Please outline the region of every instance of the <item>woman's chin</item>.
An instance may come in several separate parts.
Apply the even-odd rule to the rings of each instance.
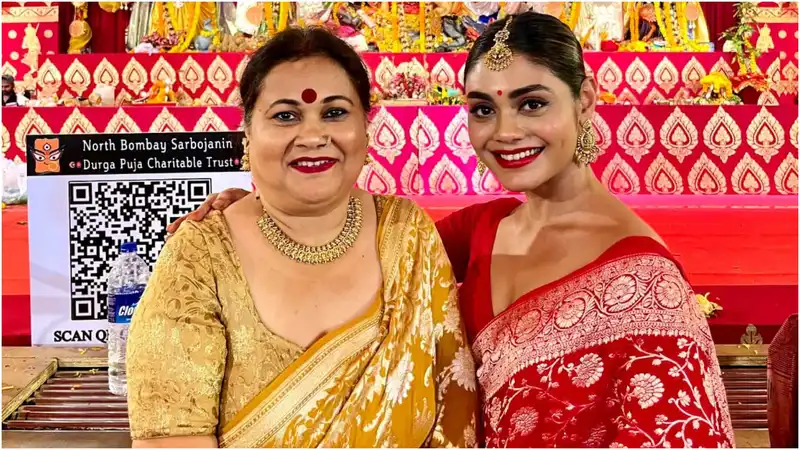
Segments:
[[[502,169],[496,173],[496,177],[501,185],[509,192],[528,192],[534,190],[543,184],[541,177],[534,173],[519,171],[502,171]]]
[[[289,190],[289,195],[294,198],[296,202],[310,206],[321,205],[327,205],[332,203],[343,197],[344,191],[348,191],[347,187],[352,187],[353,184],[346,185],[339,181],[333,182],[329,180],[325,183],[298,183],[292,184]]]

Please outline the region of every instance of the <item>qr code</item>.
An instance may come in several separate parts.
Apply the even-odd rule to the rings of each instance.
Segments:
[[[150,180],[69,182],[70,259],[71,271],[71,320],[92,320],[105,319],[107,312],[107,299],[105,279],[112,264],[118,257],[120,245],[125,242],[133,241],[138,244],[137,252],[152,268],[165,242],[167,225],[176,219],[194,210],[204,201],[211,191],[211,179],[174,179],[170,180]]]

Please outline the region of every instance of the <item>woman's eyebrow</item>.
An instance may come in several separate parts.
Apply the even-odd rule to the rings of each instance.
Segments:
[[[270,109],[280,104],[285,104],[290,106],[294,106],[296,107],[300,105],[300,104],[297,100],[289,99],[283,98],[285,99],[279,99],[275,101],[271,104],[270,105],[268,109]]]
[[[353,105],[353,101],[351,100],[347,97],[343,95],[333,95],[327,97],[323,99],[322,103],[330,103],[337,100],[341,100]]]
[[[472,91],[467,94],[467,99],[476,99],[483,100],[491,102],[493,102],[493,101],[492,97],[488,94],[482,92],[476,91]]]
[[[552,94],[553,92],[551,89],[541,84],[533,84],[524,87],[512,90],[509,94],[510,99],[514,99],[520,97],[531,92],[544,91],[548,92]]]
[[[296,107],[300,107],[301,103],[294,99],[282,98],[284,99],[279,99],[270,104],[269,108],[273,108],[277,105],[283,104]],[[330,103],[334,101],[341,100],[353,105],[353,101],[347,97],[343,95],[334,95],[326,97],[321,103]]]

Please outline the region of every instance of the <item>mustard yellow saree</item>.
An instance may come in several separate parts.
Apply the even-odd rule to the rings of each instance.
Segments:
[[[213,214],[203,221],[186,223],[166,244],[133,320],[128,345],[129,412],[133,440],[195,435],[217,435],[219,447],[385,447],[474,446],[477,399],[474,365],[465,339],[450,265],[432,221],[411,201],[386,196],[375,203],[380,206],[378,240],[385,285],[368,313],[303,349],[271,333],[261,322],[253,305],[222,214]]]

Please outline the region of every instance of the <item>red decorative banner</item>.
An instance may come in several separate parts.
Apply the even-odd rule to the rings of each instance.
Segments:
[[[762,36],[771,38],[772,47],[760,58],[775,58],[770,64],[766,73],[775,92],[779,95],[797,95],[798,63],[798,25],[796,17],[793,23],[770,23],[757,25],[758,32],[753,35],[752,40],[754,45],[758,45],[758,41]],[[765,40],[769,42],[770,38]]]
[[[250,57],[242,53],[188,53],[184,54],[135,54],[54,55],[40,58],[39,87],[49,86],[61,95],[68,91],[73,95],[87,95],[101,82],[115,87],[117,99],[136,97],[157,79],[169,79],[173,81],[175,90],[182,88],[195,98],[200,98],[204,104],[220,105],[227,104],[236,105],[239,100],[238,81]],[[720,52],[708,53],[617,53],[587,52],[585,56],[587,68],[596,78],[601,90],[614,93],[619,104],[648,105],[659,99],[672,99],[683,89],[691,95],[700,91],[700,78],[713,71],[725,72],[730,76],[734,76],[733,54]],[[385,86],[398,71],[413,70],[430,74],[431,82],[463,88],[462,82],[466,55],[462,53],[396,53],[364,53],[363,58],[369,68],[374,86]],[[763,96],[759,104],[776,105],[781,95],[797,95],[797,60],[789,58],[781,59],[782,52],[772,51],[761,57],[758,63],[772,81],[772,91]]]
[[[645,106],[598,106],[594,122],[601,154],[592,168],[607,188],[616,194],[713,195],[798,195],[798,119],[796,106],[763,107],[752,105],[725,107],[703,106],[678,107],[649,105]],[[357,183],[375,193],[415,195],[498,194],[505,192],[489,171],[481,176],[476,170],[476,160],[468,135],[466,110],[459,106],[396,106],[379,108],[370,124],[372,163],[364,169]],[[239,129],[241,122],[241,109],[234,107],[166,107],[133,106],[118,108],[91,107],[3,108],[2,149],[7,158],[27,158],[22,151],[27,134],[204,131]]]
[[[2,67],[0,71],[4,75],[8,74],[13,76],[21,85],[23,81],[29,80],[32,85],[35,81],[39,64],[47,57],[52,57],[58,50],[58,22],[24,23],[4,23],[2,25],[2,51],[0,55],[2,62]]]
[[[31,85],[35,82],[38,66],[44,57],[56,54],[59,50],[58,5],[53,5],[49,2],[2,2],[0,20],[2,24],[2,50],[0,57],[2,64],[0,71],[3,75],[9,74],[21,83],[16,87],[21,90],[25,85],[21,82],[28,81]]]

